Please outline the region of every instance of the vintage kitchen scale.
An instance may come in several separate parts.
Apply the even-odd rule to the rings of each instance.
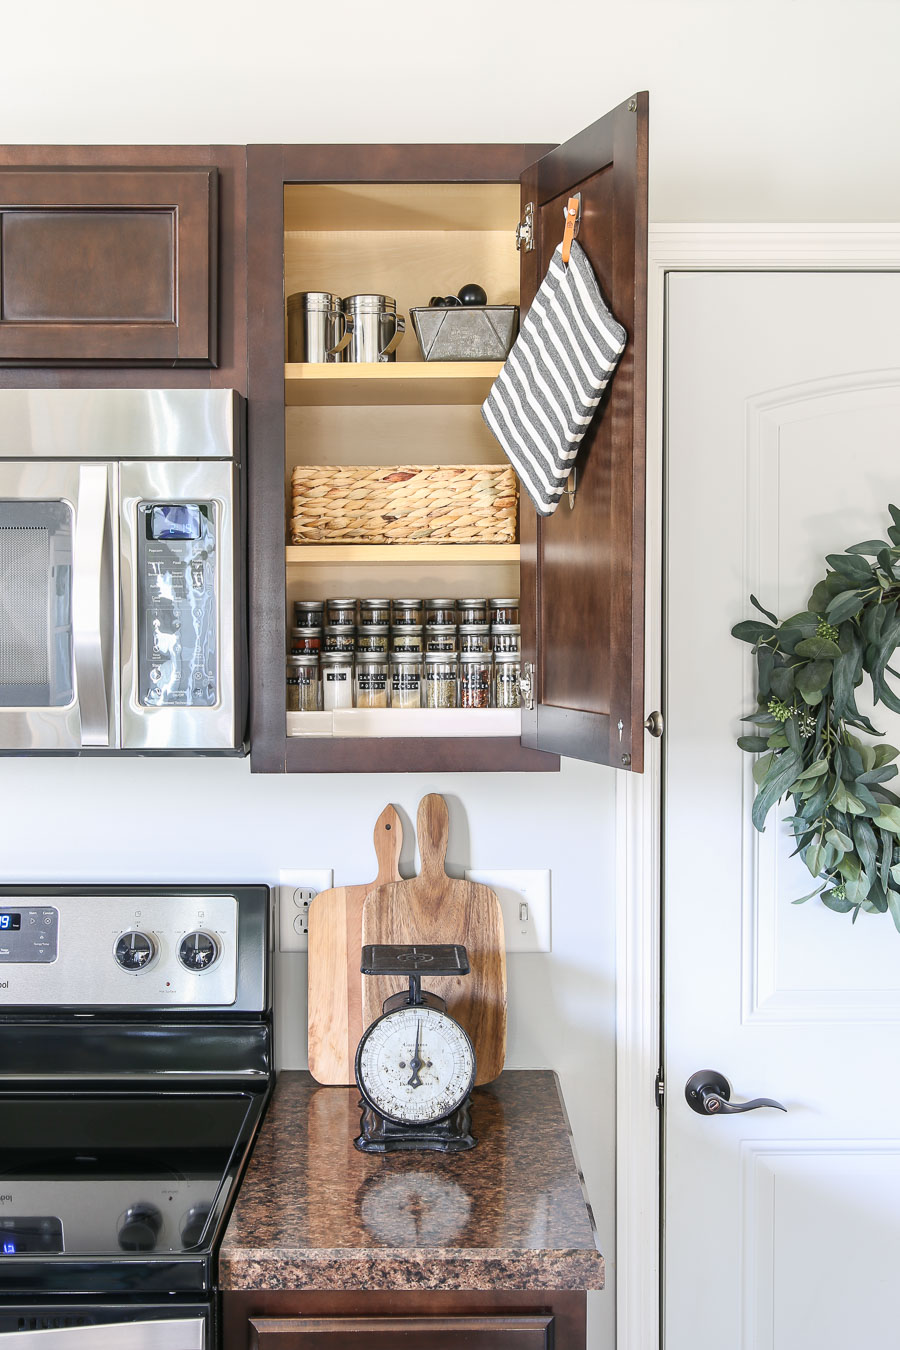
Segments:
[[[409,988],[385,1000],[382,1014],[363,1032],[355,1058],[355,1076],[362,1098],[361,1134],[353,1142],[360,1151],[380,1154],[397,1151],[461,1152],[472,1148],[476,1142],[470,1132],[470,1095],[475,1079],[475,1052],[467,1032],[447,1013],[445,1000],[421,987],[422,976],[442,977],[469,974],[469,964],[465,946],[446,944],[365,945],[362,949],[361,974],[376,976],[401,974],[409,978]]]

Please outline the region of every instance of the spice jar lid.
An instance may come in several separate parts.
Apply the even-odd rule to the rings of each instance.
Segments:
[[[467,634],[490,634],[490,625],[486,623],[469,623],[459,625],[459,631],[460,635]]]
[[[291,636],[304,639],[321,633],[321,627],[317,626],[292,626],[290,630]]]
[[[329,598],[327,602],[328,608],[348,608],[355,607],[357,602],[355,597],[345,597],[341,598]]]
[[[425,600],[425,608],[455,608],[457,603],[454,598],[435,598]]]
[[[389,608],[391,603],[390,598],[364,598],[359,601],[361,606],[375,608]]]
[[[312,291],[294,293],[288,296],[286,304],[287,312],[290,313],[298,309],[312,311],[342,309],[342,298],[338,295],[327,292]]]
[[[392,663],[417,663],[422,661],[422,652],[394,652],[390,654],[389,659]]]
[[[288,664],[297,667],[301,666],[308,667],[318,665],[319,659],[318,653],[302,653],[289,655],[286,659]]]
[[[326,652],[321,655],[320,660],[323,665],[331,665],[341,664],[352,665],[353,661],[353,657],[352,653],[346,652]]]
[[[454,650],[442,652],[426,652],[424,658],[426,663],[444,662],[447,663],[455,662],[458,658],[458,652]]]
[[[363,664],[377,662],[384,663],[388,659],[385,653],[364,651],[356,653],[356,660],[357,664]]]
[[[521,662],[521,654],[517,652],[495,652],[492,659],[497,663]]]
[[[419,598],[396,598],[392,600],[392,604],[395,609],[404,608],[421,608],[423,601]]]
[[[372,623],[368,624],[361,624],[357,626],[357,635],[387,635],[390,631],[388,623]]]
[[[521,624],[493,624],[490,631],[495,634],[519,634],[521,629]]]
[[[323,610],[325,601],[320,600],[297,600],[293,602],[295,610]]]
[[[513,607],[519,605],[519,597],[507,597],[505,598],[491,598],[488,602],[491,607],[499,607],[506,606]]]
[[[473,607],[484,606],[488,603],[485,598],[462,598],[456,602],[459,607]]]
[[[472,663],[477,662],[490,664],[491,658],[491,654],[486,652],[480,652],[462,651],[459,657],[461,663]]]
[[[325,634],[350,636],[356,633],[356,624],[334,624],[332,625],[326,625],[324,629]]]

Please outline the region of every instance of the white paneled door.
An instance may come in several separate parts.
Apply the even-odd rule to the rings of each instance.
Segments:
[[[666,626],[665,927],[665,1350],[829,1350],[900,1345],[896,1295],[900,1250],[900,939],[889,917],[861,915],[855,926],[816,901],[791,905],[813,887],[784,826],[771,817],[761,836],[751,827],[752,759],[734,745],[756,701],[750,648],[729,637],[732,624],[751,615],[750,592],[781,619],[801,609],[825,569],[824,556],[862,540],[886,537],[888,502],[900,502],[900,275],[869,273],[681,273],[669,276],[667,312],[668,561]],[[716,1069],[730,1081],[734,1101],[771,1096],[788,1108],[708,1117],[690,1111],[684,1097],[686,1079],[699,1069]],[[872,720],[898,746],[900,719],[878,708]]]

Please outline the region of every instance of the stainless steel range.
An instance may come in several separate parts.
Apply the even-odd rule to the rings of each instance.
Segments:
[[[31,1350],[213,1350],[219,1339],[215,1269],[218,1244],[274,1080],[269,978],[270,904],[267,887],[6,887],[0,887],[0,1346]]]

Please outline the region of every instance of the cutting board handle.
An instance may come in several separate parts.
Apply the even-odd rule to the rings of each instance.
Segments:
[[[447,805],[443,797],[438,794],[429,794],[420,801],[417,817],[417,836],[422,868],[420,876],[424,878],[438,876],[442,879],[446,876],[445,863],[448,843],[449,827],[449,817]]]
[[[374,831],[374,845],[377,862],[376,883],[381,884],[400,879],[399,863],[403,840],[402,823],[396,809],[388,804],[379,816]]]

